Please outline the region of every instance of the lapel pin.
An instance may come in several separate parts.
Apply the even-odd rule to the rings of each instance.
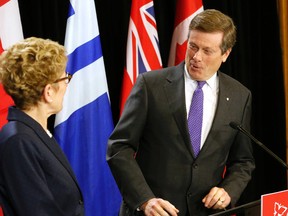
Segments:
[[[226,100],[229,101],[229,98],[227,96]]]

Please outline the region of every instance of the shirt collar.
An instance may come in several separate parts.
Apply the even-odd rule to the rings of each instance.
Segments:
[[[206,82],[210,88],[215,89],[217,88],[218,75],[217,71],[210,79],[206,80]],[[184,75],[184,76],[187,81],[191,80],[189,81],[198,82],[195,80],[191,79],[190,75],[189,74],[185,64],[184,65],[184,72],[185,70]]]

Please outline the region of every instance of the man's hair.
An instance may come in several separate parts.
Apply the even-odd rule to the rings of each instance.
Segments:
[[[223,34],[223,38],[220,47],[222,54],[226,52],[226,51],[234,46],[236,42],[236,28],[234,24],[232,19],[228,16],[217,10],[213,9],[207,9],[200,13],[195,16],[191,21],[189,27],[189,35],[192,29],[193,30],[197,30],[203,32],[209,33],[218,32],[222,32]]]

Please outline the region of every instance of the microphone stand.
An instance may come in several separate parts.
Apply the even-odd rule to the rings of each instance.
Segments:
[[[260,208],[261,200],[257,200],[231,209],[230,209],[226,211],[219,212],[215,214],[209,215],[210,216],[227,216],[232,214],[241,213],[245,210],[247,209],[248,212],[249,208],[251,210],[248,214],[249,216],[251,212],[254,216],[255,213],[260,211]],[[275,154],[268,148],[262,143],[253,136],[239,124],[234,122],[230,122],[230,124],[229,124],[233,129],[238,130],[248,137],[264,150],[271,156],[275,159],[283,166],[287,169],[288,169],[288,165],[280,158]]]
[[[241,213],[242,213],[246,210],[247,212],[248,210],[250,214],[247,215],[253,215],[255,216],[254,211],[256,214],[256,210],[257,212],[259,211],[260,213],[260,207],[261,201],[260,199],[237,207],[232,208],[228,210],[212,214],[208,216],[229,216],[233,215],[238,214],[238,213],[242,215]]]
[[[230,125],[232,128],[238,130],[244,134],[248,137],[263,149],[271,156],[275,159],[283,166],[287,169],[288,169],[288,165],[280,158],[268,148],[262,143],[259,141],[246,130],[239,124],[235,123],[236,122],[231,122]]]

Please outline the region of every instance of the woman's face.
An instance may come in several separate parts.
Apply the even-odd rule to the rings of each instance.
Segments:
[[[57,79],[54,83],[58,86],[55,86],[55,96],[53,106],[53,113],[55,114],[62,110],[63,106],[63,101],[64,95],[66,91],[69,81],[70,83],[71,76],[70,76],[65,72],[63,72],[63,73],[59,79]]]

